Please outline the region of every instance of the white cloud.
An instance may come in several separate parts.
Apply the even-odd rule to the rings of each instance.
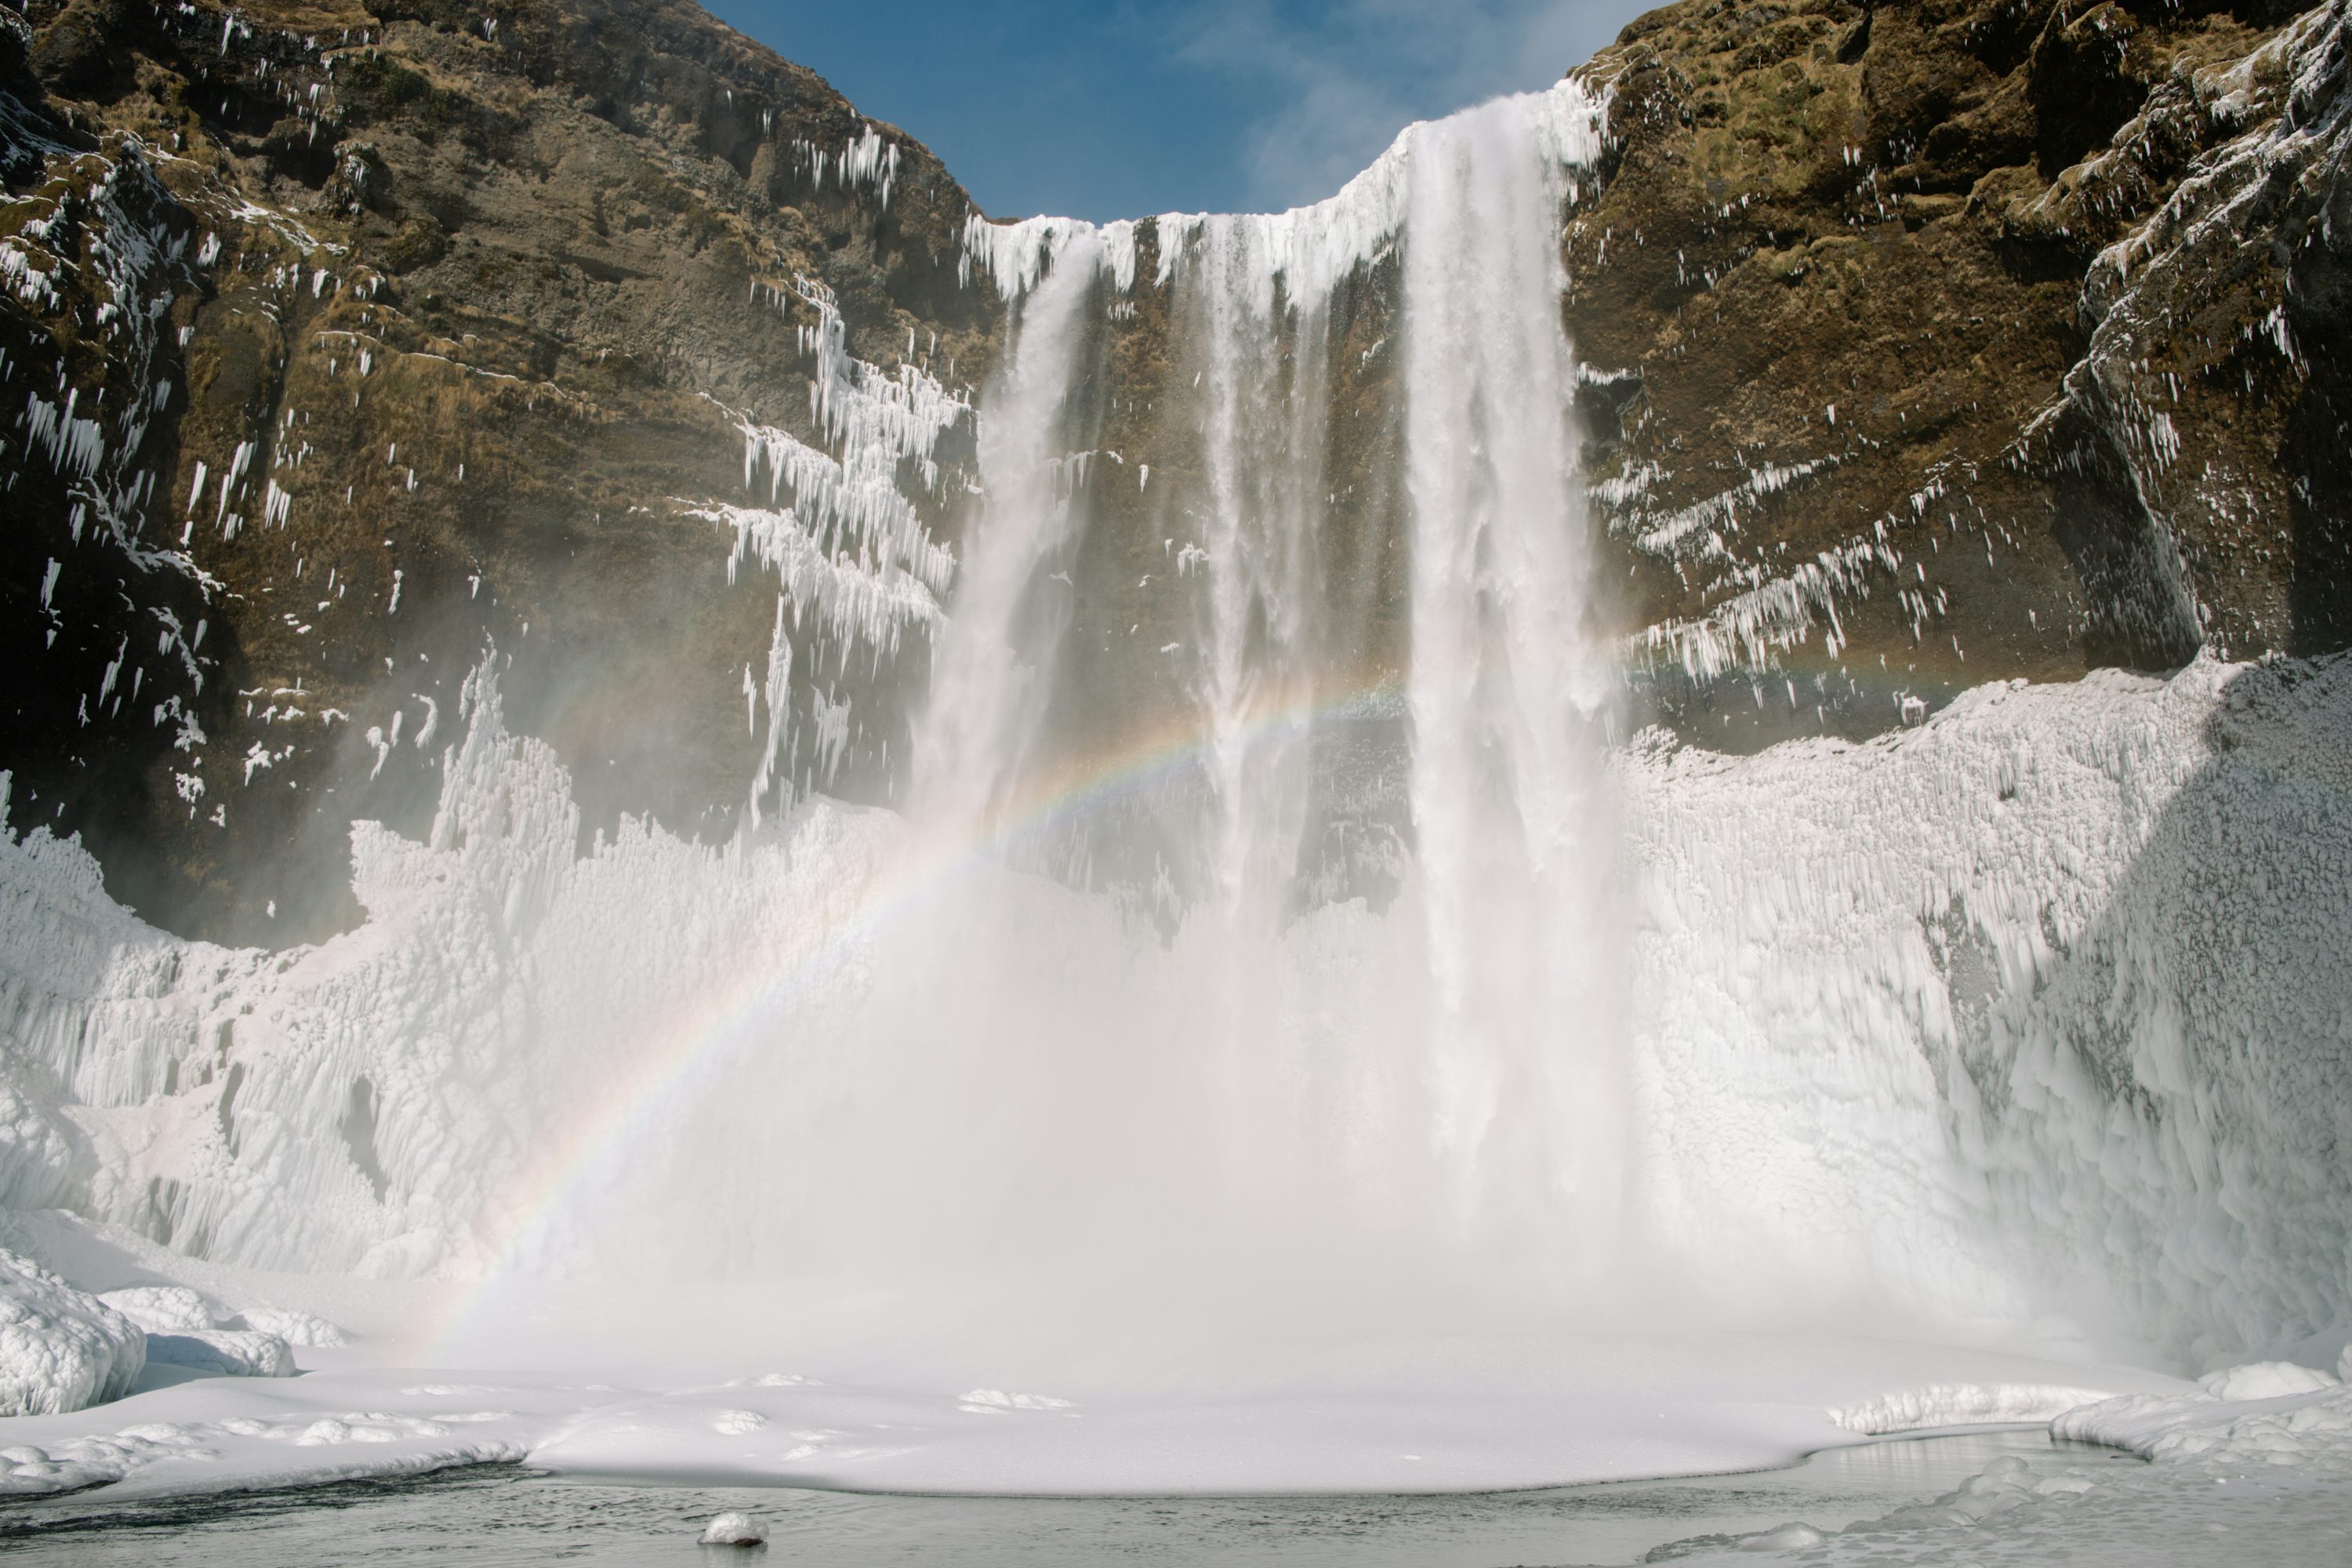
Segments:
[[[1279,208],[1326,197],[1371,161],[1412,121],[1443,114],[1501,93],[1543,87],[1611,39],[1623,24],[1650,6],[1643,0],[1326,0],[1304,8],[1273,0],[1195,0],[1179,12],[1169,39],[1179,59],[1235,80],[1241,97],[1266,103],[1245,134],[1244,172],[1252,206]]]

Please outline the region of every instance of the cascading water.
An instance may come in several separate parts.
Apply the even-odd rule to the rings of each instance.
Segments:
[[[1590,1259],[1615,1220],[1627,1116],[1604,900],[1612,830],[1600,754],[1613,681],[1591,605],[1585,521],[1568,421],[1573,363],[1553,305],[1563,284],[1558,230],[1571,162],[1589,151],[1592,103],[1570,88],[1414,129],[1379,167],[1327,206],[1273,217],[1162,218],[1155,226],[1181,391],[1157,443],[1181,455],[1162,502],[1191,535],[1171,587],[1191,589],[1190,635],[1162,650],[1179,666],[1186,796],[1171,844],[1193,891],[1164,951],[1130,954],[1122,982],[1052,985],[1008,1013],[996,978],[988,1002],[927,996],[979,1040],[969,1104],[1031,1090],[1001,1053],[1045,1037],[1071,1042],[1070,1059],[1025,1064],[1066,1095],[1063,1124],[1122,1130],[1063,1174],[1072,1188],[1116,1189],[1156,1221],[1154,1289],[1198,1265],[1193,1248],[1257,1248],[1259,1270],[1307,1249],[1321,1279],[1389,1278],[1415,1251],[1495,1290],[1501,1258],[1531,1278],[1564,1255]],[[960,841],[988,838],[1000,815],[1054,788],[1026,778],[1055,719],[1047,682],[1069,622],[1070,565],[1087,520],[1071,498],[1069,437],[1093,428],[1078,407],[1078,306],[1116,291],[1130,237],[1062,225],[995,241],[1034,267],[1005,269],[1015,306],[1006,366],[982,403],[985,489],[919,752],[918,830]],[[1402,398],[1391,416],[1407,497],[1409,799],[1418,853],[1402,898],[1385,916],[1314,909],[1299,886],[1317,728],[1352,633],[1319,602],[1318,555],[1335,510],[1327,483],[1334,290],[1392,250],[1402,254]],[[934,952],[986,945],[990,977],[1021,973],[1046,934],[950,903]],[[1103,1103],[1073,1092],[1105,1050],[1141,1058],[1141,1079],[1102,1079]],[[1052,1128],[992,1153],[1013,1169],[1051,1165]],[[1380,998],[1379,1015],[1333,1031],[1334,991]],[[1379,1275],[1331,1269],[1335,1237],[1377,1256]],[[1040,1212],[1034,1194],[998,1211],[1027,1229]]]
[[[980,405],[981,486],[916,747],[907,817],[918,846],[949,846],[957,868],[875,939],[879,970],[903,978],[856,1004],[826,1121],[803,1122],[773,1166],[702,1171],[701,1191],[769,1182],[812,1195],[814,1213],[741,1246],[778,1266],[822,1256],[847,1279],[948,1292],[1027,1277],[1093,1317],[1177,1302],[1191,1321],[1297,1295],[1318,1322],[1417,1272],[1454,1275],[1462,1294],[1516,1306],[1563,1255],[1603,1266],[1594,1240],[1613,1226],[1626,1117],[1602,899],[1609,874],[1601,739],[1612,683],[1591,608],[1584,520],[1567,418],[1573,368],[1557,318],[1563,184],[1594,106],[1569,88],[1420,128],[1333,204],[1276,217],[1164,218],[1154,225],[1178,391],[1153,434],[1162,466],[1160,574],[1183,632],[1160,650],[1175,672],[1154,854],[1185,890],[1163,935],[1118,921],[1118,904],[1024,881],[1022,834],[1039,820],[1087,835],[1086,789],[1118,735],[1089,734],[1055,702],[1088,536],[1102,412],[1086,404],[1105,305],[1129,287],[1136,234],[1054,222],[995,237],[1011,309],[1006,353]],[[1335,289],[1393,254],[1402,255],[1403,393],[1383,445],[1401,455],[1408,505],[1408,668],[1388,697],[1405,716],[1415,868],[1386,913],[1321,903],[1303,885],[1318,734],[1361,631],[1325,604],[1318,562],[1337,508],[1326,480]],[[791,1107],[825,1080],[802,1048],[745,1060],[730,1098]],[[648,1229],[684,1195],[670,1192],[645,1212]]]

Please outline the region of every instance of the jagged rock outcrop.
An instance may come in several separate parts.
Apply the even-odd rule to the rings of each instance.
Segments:
[[[629,812],[721,837],[799,788],[889,796],[973,465],[971,399],[1000,342],[1006,304],[963,250],[971,202],[925,149],[681,0],[268,1],[36,0],[0,14],[0,624],[14,676],[0,718],[12,820],[84,835],[119,899],[179,931],[271,946],[316,937],[357,917],[340,871],[354,818],[424,832],[466,669],[496,646],[509,722],[557,748],[593,834]],[[1580,185],[1563,235],[1594,521],[1643,716],[1721,749],[1912,723],[1969,684],[2352,642],[2352,474],[2346,453],[2345,5],[2028,0],[1688,0],[1645,16],[1581,71],[1609,96],[1607,155]],[[1055,679],[1074,743],[1164,722],[1189,699],[1159,655],[1186,612],[1149,585],[1175,566],[1168,519],[1202,482],[1182,405],[1194,376],[1146,219],[1135,286],[1106,300],[1068,437],[1093,521],[1071,564],[1070,656]],[[1330,289],[1323,349],[1273,370],[1284,398],[1310,363],[1328,417],[1301,483],[1328,498],[1318,591],[1352,634],[1317,682],[1370,685],[1407,655],[1394,419],[1398,259],[1388,247]],[[1351,731],[1365,757],[1318,769],[1316,814],[1402,833],[1390,719]]]
[[[2342,193],[2346,67],[2342,5],[1948,0],[1760,4],[1690,0],[1640,19],[1584,70],[1611,91],[1612,149],[1600,189],[1579,205],[1570,234],[1571,331],[1595,371],[1587,415],[1597,496],[1635,595],[1633,631],[1661,713],[1706,744],[1741,746],[1821,729],[1868,734],[1990,678],[2068,679],[2092,665],[2177,666],[2202,646],[2231,658],[2337,648],[2352,637],[2352,495],[2344,469]]]
[[[813,699],[887,675],[892,648],[851,659],[860,628],[782,622],[769,573],[827,568],[784,554],[775,511],[808,481],[847,499],[799,510],[883,577],[899,577],[939,527],[971,422],[950,389],[978,378],[994,327],[993,297],[957,285],[967,197],[919,144],[865,121],[817,77],[669,0],[309,5],[40,0],[5,19],[0,396],[8,469],[0,588],[12,680],[0,731],[16,824],[80,832],[106,862],[110,889],[153,919],[196,934],[276,944],[323,933],[357,915],[336,876],[354,817],[422,826],[465,674],[490,642],[510,660],[509,703],[571,763],[589,832],[632,810],[686,832],[729,830],[766,744],[776,773],[854,792],[889,742],[885,713],[817,748]],[[855,426],[903,390],[899,367],[933,404],[919,454]],[[857,497],[905,458],[914,513],[881,520],[908,539],[880,542]],[[743,714],[754,675],[797,647],[796,715]],[[940,584],[885,584],[918,613]]]

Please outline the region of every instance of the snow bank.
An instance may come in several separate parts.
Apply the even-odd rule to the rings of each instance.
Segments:
[[[315,1373],[292,1381],[210,1377],[158,1387],[99,1413],[17,1418],[0,1425],[0,1493],[39,1494],[110,1486],[109,1499],[322,1484],[367,1477],[418,1473],[451,1466],[515,1461],[579,1408],[579,1395],[543,1382],[457,1388],[436,1384],[412,1386],[401,1373]]]
[[[1935,1384],[1922,1389],[1890,1394],[1854,1406],[1828,1410],[1832,1422],[1845,1430],[1872,1436],[1958,1426],[2044,1422],[2103,1396],[2098,1390],[2040,1384]]]
[[[2200,1380],[2201,1387],[2216,1400],[2240,1403],[2273,1399],[2323,1392],[2337,1387],[2341,1380],[2331,1373],[2288,1362],[2266,1362],[2243,1364],[2216,1372]]]
[[[2134,1394],[2091,1404],[2063,1414],[2051,1425],[2057,1438],[2123,1448],[2141,1458],[2056,1450],[2044,1457],[1999,1458],[1951,1493],[1833,1531],[1811,1531],[1801,1539],[1788,1527],[1725,1542],[1717,1538],[1660,1547],[1648,1560],[1700,1563],[1804,1550],[1808,1564],[2058,1561],[2096,1568],[2159,1563],[2333,1563],[2343,1552],[2326,1543],[2352,1532],[2352,1393],[2323,1372],[2275,1362],[2236,1366],[2206,1379],[2205,1390],[2183,1394]]]
[[[183,1286],[144,1286],[125,1288],[102,1293],[100,1299],[152,1335],[208,1331],[222,1321],[215,1307],[194,1289]]]
[[[2319,1464],[2352,1473],[2352,1392],[2329,1374],[2287,1363],[2269,1363],[2234,1367],[2204,1379],[2201,1393],[2179,1395],[2139,1394],[2102,1401],[2066,1413],[2052,1424],[2055,1436],[2124,1448],[2158,1460],[2205,1459],[2215,1465],[2273,1466]]]
[[[215,1367],[247,1375],[291,1375],[290,1345],[339,1347],[351,1342],[345,1331],[330,1321],[306,1311],[268,1306],[249,1307],[240,1311],[226,1309],[189,1286],[152,1285],[123,1288],[101,1293],[100,1299],[151,1335],[150,1360],[181,1365]],[[188,1342],[157,1347],[152,1342],[155,1336],[179,1336]],[[277,1342],[274,1349],[262,1342]]]
[[[137,1379],[147,1359],[143,1334],[133,1323],[99,1300],[77,1290],[31,1261],[11,1252],[0,1251],[0,1415],[49,1415],[73,1411],[124,1396]]]

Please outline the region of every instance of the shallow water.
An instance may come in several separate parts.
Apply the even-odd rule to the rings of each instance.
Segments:
[[[895,1568],[899,1565],[1260,1564],[1291,1568],[1500,1568],[1513,1564],[1629,1563],[1667,1542],[1763,1530],[1792,1520],[1833,1529],[1947,1492],[2000,1456],[2046,1454],[2053,1443],[2041,1429],[1929,1437],[1827,1451],[1787,1470],[1474,1495],[1319,1498],[970,1499],[767,1489],[630,1487],[565,1482],[515,1466],[478,1467],[417,1477],[268,1493],[110,1504],[99,1493],[0,1514],[0,1549],[19,1561],[97,1564],[159,1562],[242,1568],[324,1568],[459,1561],[470,1564],[628,1563],[779,1558],[840,1568]],[[698,1547],[695,1536],[710,1515],[731,1508],[754,1514],[771,1542],[758,1554]]]

